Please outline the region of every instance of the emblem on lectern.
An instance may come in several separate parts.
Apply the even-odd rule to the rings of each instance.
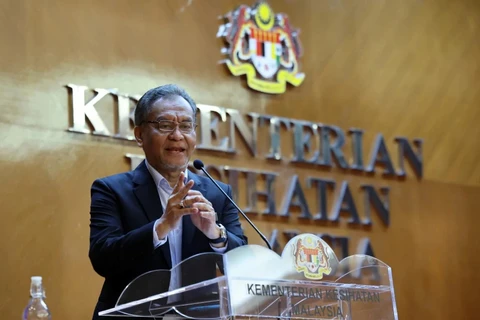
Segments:
[[[329,263],[329,257],[325,246],[319,238],[316,239],[307,234],[299,237],[291,244],[295,267],[298,272],[303,272],[305,277],[309,279],[316,279],[314,280],[322,279],[324,274],[328,276],[332,270]]]
[[[259,1],[252,7],[242,5],[225,15],[226,23],[219,28],[217,37],[223,37],[230,47],[221,50],[229,56],[225,61],[231,73],[235,76],[247,75],[247,85],[253,89],[265,93],[280,94],[285,92],[287,82],[297,87],[303,82],[305,74],[299,72],[299,58],[302,54],[300,42],[298,37],[299,31],[292,28],[288,18],[285,14],[275,14],[269,5],[263,1]]]

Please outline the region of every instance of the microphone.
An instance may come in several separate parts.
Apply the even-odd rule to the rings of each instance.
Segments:
[[[259,230],[247,216],[239,207],[227,194],[210,175],[204,168],[204,164],[201,160],[197,159],[193,162],[194,167],[198,170],[199,170],[203,171],[206,175],[215,185],[224,195],[229,201],[230,203],[234,205],[236,209],[240,212],[245,219],[252,227],[267,245],[270,250],[272,250],[272,248],[266,237],[262,234]]]

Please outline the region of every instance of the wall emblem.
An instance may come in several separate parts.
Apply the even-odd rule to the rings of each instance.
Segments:
[[[323,278],[323,274],[329,275],[332,270],[329,261],[329,257],[326,249],[321,241],[308,235],[298,237],[295,242],[291,244],[293,248],[292,252],[294,257],[294,265],[297,272],[303,272],[306,278],[318,280]]]
[[[295,86],[299,86],[305,78],[305,74],[299,72],[299,58],[302,54],[301,46],[298,36],[299,32],[291,27],[288,17],[284,14],[275,14],[268,4],[262,0],[251,7],[243,5],[225,15],[226,23],[220,27],[216,37],[223,37],[229,46],[222,51],[229,56],[225,61],[231,73],[235,76],[246,75],[248,87],[261,92],[273,94],[280,94],[285,92],[287,82]]]

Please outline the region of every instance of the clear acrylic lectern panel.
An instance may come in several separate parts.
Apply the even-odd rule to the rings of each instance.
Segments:
[[[375,319],[398,320],[393,285],[391,268],[378,259],[363,255],[355,255],[338,261],[332,249],[322,239],[310,234],[305,234],[296,237],[288,242],[281,256],[267,248],[255,245],[239,247],[225,254],[205,253],[189,258],[170,270],[153,271],[140,276],[127,286],[114,308],[100,312],[100,315],[119,316],[141,316],[153,318],[160,318],[165,315],[193,319],[228,319],[232,318],[279,319],[343,319],[366,320]]]
[[[170,270],[157,270],[145,273],[134,280],[124,289],[114,308],[100,312],[99,315],[104,315],[122,317],[140,317],[160,318],[166,314],[176,314],[185,318],[218,319],[220,312],[220,294],[228,294],[224,292],[220,292],[220,288],[226,288],[226,278],[224,274],[223,255],[215,253],[203,253],[185,260]]]

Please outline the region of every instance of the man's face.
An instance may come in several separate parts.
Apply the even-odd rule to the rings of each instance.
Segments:
[[[140,126],[135,128],[135,134],[138,145],[142,147],[145,153],[148,162],[155,168],[160,171],[180,171],[185,169],[196,145],[196,134],[194,129],[191,133],[182,133],[180,129],[182,122],[195,122],[195,116],[191,107],[185,99],[179,96],[173,96],[166,98],[161,98],[154,103],[147,117],[146,121],[156,121],[167,120],[174,121],[174,128],[173,132],[168,133],[160,131],[157,124],[145,122]],[[161,128],[167,128],[163,124]]]

